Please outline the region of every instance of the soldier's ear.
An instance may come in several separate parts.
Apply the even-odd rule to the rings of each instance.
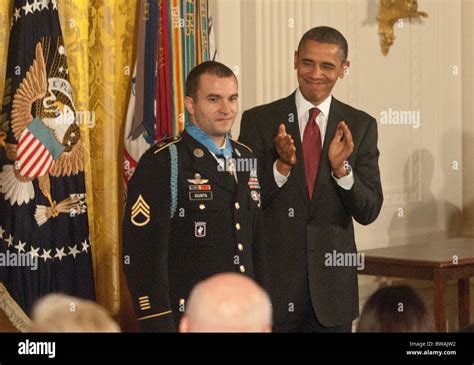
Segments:
[[[194,107],[194,101],[191,97],[187,96],[185,98],[185,106],[189,114],[193,115],[195,114]]]

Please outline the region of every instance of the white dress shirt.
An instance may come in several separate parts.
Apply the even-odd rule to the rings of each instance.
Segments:
[[[299,88],[295,92],[295,100],[298,118],[298,122],[301,139],[301,142],[303,139],[304,131],[309,118],[309,112],[311,108],[315,107],[314,105],[304,98]],[[320,111],[319,115],[317,116],[316,120],[321,132],[321,146],[323,146],[327,127],[327,123],[329,116],[329,112],[332,99],[332,95],[329,95],[323,102],[316,106]],[[346,190],[350,190],[354,183],[354,177],[352,171],[347,175],[338,179],[331,171],[331,175],[338,185]],[[286,183],[291,172],[286,176],[280,173],[276,168],[277,161],[275,161],[273,168],[274,176],[276,184],[281,187]],[[332,139],[332,136],[328,137]]]

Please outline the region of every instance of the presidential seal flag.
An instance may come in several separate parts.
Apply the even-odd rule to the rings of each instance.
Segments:
[[[16,326],[21,328],[35,301],[40,297],[51,292],[60,292],[89,299],[95,299],[84,177],[83,151],[72,89],[69,79],[67,59],[58,16],[56,0],[15,0],[12,13],[7,68],[0,120],[0,306]],[[25,256],[30,260],[1,260],[12,255]]]

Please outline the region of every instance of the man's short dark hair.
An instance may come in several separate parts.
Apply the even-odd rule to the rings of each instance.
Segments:
[[[319,43],[334,44],[339,46],[342,61],[345,62],[348,56],[348,44],[346,40],[342,34],[337,30],[333,28],[325,26],[319,26],[311,29],[306,32],[301,39],[298,46],[298,53],[304,45],[305,42],[309,40],[319,42]]]
[[[195,100],[197,95],[201,75],[206,74],[206,73],[212,75],[222,78],[233,77],[237,80],[236,76],[230,68],[221,63],[214,61],[207,61],[198,65],[191,70],[186,80],[185,91],[186,96],[190,97]]]

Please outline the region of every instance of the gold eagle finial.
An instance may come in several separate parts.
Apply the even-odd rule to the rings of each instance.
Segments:
[[[378,17],[376,18],[379,24],[379,28],[378,33],[380,37],[380,42],[382,53],[387,56],[390,47],[394,42],[395,37],[393,27],[394,27],[394,23],[403,18],[413,18],[428,17],[427,13],[418,11],[418,5],[417,0],[380,0]]]

